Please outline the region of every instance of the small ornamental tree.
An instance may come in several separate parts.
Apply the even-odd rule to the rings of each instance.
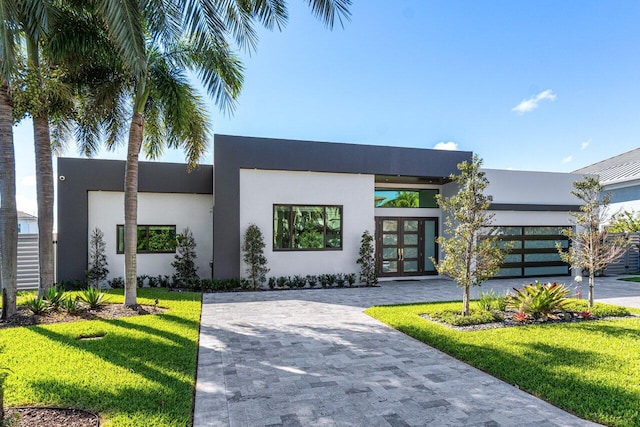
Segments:
[[[196,256],[196,243],[190,228],[185,228],[182,233],[176,236],[176,251],[175,260],[171,265],[175,268],[176,272],[173,276],[173,281],[177,284],[186,285],[199,278],[197,274],[197,268],[195,264]]]
[[[603,270],[612,262],[623,256],[628,248],[628,240],[621,236],[610,236],[607,230],[601,227],[608,217],[609,195],[601,195],[603,187],[597,177],[586,176],[583,180],[574,182],[575,191],[570,192],[583,202],[578,212],[571,212],[572,221],[575,225],[575,230],[571,228],[564,230],[563,234],[572,240],[572,245],[567,249],[562,248],[558,243],[556,247],[562,260],[570,264],[575,268],[581,268],[587,270],[589,275],[589,288],[588,303],[591,308],[594,303],[594,280],[596,272]]]
[[[490,236],[482,232],[492,223],[493,215],[486,213],[492,200],[492,196],[483,194],[489,182],[481,170],[482,160],[474,155],[471,162],[464,161],[457,166],[460,171],[459,175],[451,175],[451,179],[459,185],[459,191],[451,197],[444,197],[437,195],[438,204],[446,215],[445,224],[445,236],[438,237],[437,241],[441,246],[445,257],[439,262],[431,259],[439,273],[450,277],[464,290],[462,315],[469,315],[470,288],[481,284],[498,273],[507,251],[500,248],[497,242],[498,236]]]
[[[375,262],[375,256],[374,239],[371,233],[367,230],[365,230],[362,235],[359,256],[356,263],[360,265],[360,281],[366,286],[375,286],[378,282],[378,277]]]
[[[268,261],[264,255],[265,242],[259,226],[251,223],[245,232],[242,249],[243,253],[243,259],[246,265],[246,272],[254,290],[257,290],[266,280],[266,274],[270,271],[266,266]]]
[[[99,228],[95,228],[92,232],[90,241],[89,254],[89,268],[86,272],[86,277],[89,284],[94,287],[99,287],[100,283],[105,280],[109,272],[108,267],[107,269],[108,263],[105,251],[106,247],[104,240],[104,233]]]
[[[611,233],[631,233],[640,232],[640,213],[632,211],[622,211],[612,216],[607,231]]]

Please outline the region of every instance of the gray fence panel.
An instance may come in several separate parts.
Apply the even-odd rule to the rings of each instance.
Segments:
[[[17,277],[17,286],[19,290],[37,289],[39,281],[39,259],[38,234],[20,234],[18,237],[18,253],[17,266],[18,270]]]
[[[640,233],[633,233],[628,235],[630,242],[630,246],[626,253],[615,262],[608,265],[605,271],[605,275],[620,275],[640,272]],[[620,236],[622,234],[612,234],[611,237]]]

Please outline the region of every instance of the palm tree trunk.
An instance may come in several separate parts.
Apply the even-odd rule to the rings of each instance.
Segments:
[[[33,118],[33,122],[35,149],[36,181],[38,213],[39,257],[40,281],[37,295],[41,298],[54,283],[53,229],[53,216],[54,194],[53,178],[52,155],[48,115],[46,113]]]
[[[3,293],[3,303],[2,318],[6,319],[16,313],[17,275],[17,258],[18,226],[16,202],[15,161],[12,127],[12,107],[8,91],[8,85],[5,80],[0,87],[0,281]]]
[[[124,205],[125,221],[124,240],[125,264],[125,296],[124,305],[131,307],[137,305],[137,280],[137,203],[138,181],[138,159],[142,143],[144,126],[144,116],[140,113],[134,112],[129,132],[129,136],[128,149],[125,172]]]

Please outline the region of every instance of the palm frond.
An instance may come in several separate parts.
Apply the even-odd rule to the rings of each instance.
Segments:
[[[142,13],[139,1],[133,0],[122,0],[118,1],[108,0],[96,0],[97,11],[103,20],[108,31],[115,46],[126,66],[136,76],[143,75],[146,71],[146,63],[145,46]]]
[[[16,66],[16,48],[17,18],[16,2],[13,0],[0,0],[0,80],[5,80],[10,81],[12,75]]]
[[[341,26],[344,27],[344,21],[350,21],[350,13],[349,8],[351,4],[351,0],[306,0],[307,4],[311,7],[313,15],[320,19],[329,29],[333,28],[336,20],[337,19]]]

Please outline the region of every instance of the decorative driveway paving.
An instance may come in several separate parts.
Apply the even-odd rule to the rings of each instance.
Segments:
[[[384,283],[377,288],[205,294],[203,305],[194,422],[194,426],[556,426],[581,426],[596,425],[571,415],[516,388],[386,326],[364,314],[363,310],[369,306],[395,303],[460,299],[461,291],[449,280],[434,279],[417,282]],[[640,283],[622,282],[607,278],[597,281],[596,295],[605,298],[623,298],[631,304],[640,307]],[[503,291],[522,284],[522,280],[493,280],[483,288]]]

